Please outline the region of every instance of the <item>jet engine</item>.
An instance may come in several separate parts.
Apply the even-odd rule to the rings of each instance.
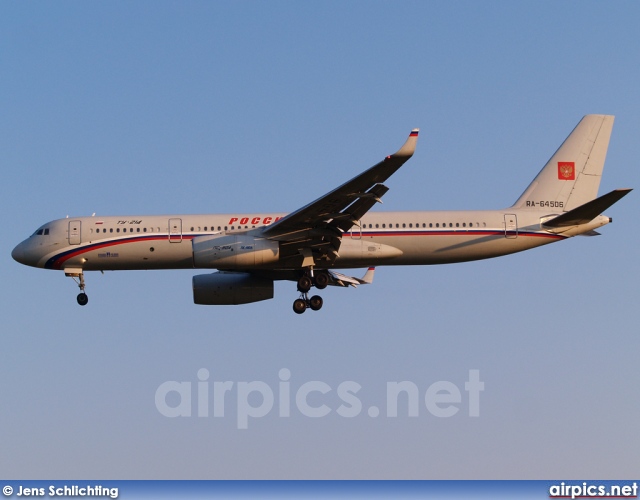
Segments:
[[[235,305],[256,302],[274,298],[274,287],[273,280],[259,277],[246,273],[224,272],[216,272],[211,274],[195,275],[192,280],[194,303],[201,305]]]
[[[193,239],[192,244],[194,267],[199,268],[232,269],[247,269],[279,261],[279,242],[261,238],[257,238],[249,234],[242,234],[200,236]]]

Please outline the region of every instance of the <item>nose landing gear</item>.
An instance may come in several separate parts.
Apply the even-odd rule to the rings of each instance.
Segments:
[[[82,292],[77,295],[77,301],[80,306],[83,306],[87,304],[88,302],[88,297],[86,293]]]
[[[80,293],[77,295],[77,303],[81,306],[85,306],[88,302],[88,297],[85,291],[85,284],[84,277],[82,269],[65,269],[65,276],[71,277],[77,284],[80,289]]]

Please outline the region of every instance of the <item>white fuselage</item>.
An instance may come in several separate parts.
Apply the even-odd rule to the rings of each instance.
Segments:
[[[425,265],[461,262],[495,257],[525,250],[589,231],[607,224],[610,220],[603,215],[586,224],[564,228],[561,233],[543,228],[541,212],[512,208],[504,210],[473,211],[370,212],[361,219],[360,224],[343,235],[338,257],[333,264],[323,267],[352,268],[382,265]],[[84,217],[60,219],[45,224],[29,238],[18,245],[12,254],[19,262],[36,267],[52,269],[111,270],[176,269],[195,268],[193,254],[192,240],[200,236],[237,234],[259,229],[282,218],[286,214],[246,214]],[[264,265],[262,269],[287,269],[277,262]]]

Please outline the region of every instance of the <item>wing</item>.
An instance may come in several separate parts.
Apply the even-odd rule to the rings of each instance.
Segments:
[[[388,190],[383,183],[413,155],[416,146],[419,129],[413,129],[405,143],[398,151],[354,178],[309,204],[293,212],[263,230],[261,234],[265,238],[281,241],[282,257],[304,256],[304,265],[313,265],[309,259],[323,257],[331,261],[335,260],[340,243],[340,239],[343,233],[351,229],[368,210],[373,207]]]

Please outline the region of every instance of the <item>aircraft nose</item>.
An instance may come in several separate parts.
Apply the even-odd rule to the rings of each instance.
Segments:
[[[24,247],[23,243],[19,243],[13,250],[11,254],[13,259],[18,262],[22,264],[26,264],[25,260],[25,256]]]

